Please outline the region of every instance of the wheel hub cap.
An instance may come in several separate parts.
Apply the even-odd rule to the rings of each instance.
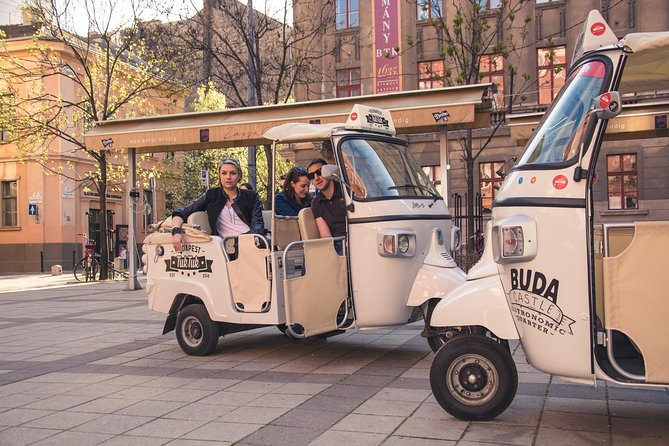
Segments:
[[[476,406],[484,404],[491,400],[498,391],[499,381],[498,372],[492,363],[485,357],[475,354],[466,354],[455,359],[448,368],[446,381],[449,391],[453,397],[462,403],[471,406]]]

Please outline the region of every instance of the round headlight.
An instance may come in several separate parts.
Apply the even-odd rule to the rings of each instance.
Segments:
[[[408,235],[404,234],[400,234],[398,238],[398,249],[400,253],[405,254],[409,249],[409,239]]]

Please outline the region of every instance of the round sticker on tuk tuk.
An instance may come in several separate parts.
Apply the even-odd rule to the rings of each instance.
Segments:
[[[603,34],[606,30],[606,26],[604,23],[600,22],[595,22],[591,27],[591,33],[595,36],[599,36]]]
[[[611,101],[611,96],[609,92],[602,94],[599,99],[599,103],[601,108],[606,109],[608,109],[609,105]]]
[[[350,119],[353,121],[357,120],[358,116],[357,113],[353,112],[352,114],[351,112]]]
[[[536,182],[536,178],[534,175],[532,178],[531,176],[530,182],[531,184],[535,184]]]
[[[553,180],[553,187],[559,190],[566,188],[568,184],[568,180],[566,176],[562,175],[557,175]]]

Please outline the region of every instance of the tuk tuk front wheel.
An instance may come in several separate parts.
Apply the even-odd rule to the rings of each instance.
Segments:
[[[435,398],[446,411],[457,418],[468,421],[479,421],[493,419],[509,407],[515,396],[518,383],[517,370],[509,352],[503,345],[489,338],[481,336],[464,334],[455,337],[444,345],[436,354],[430,372],[430,383]]]
[[[183,351],[189,355],[198,356],[205,356],[211,354],[215,349],[218,343],[219,333],[218,326],[209,316],[205,306],[201,304],[191,304],[181,309],[178,313],[176,327],[176,336],[179,344]]]

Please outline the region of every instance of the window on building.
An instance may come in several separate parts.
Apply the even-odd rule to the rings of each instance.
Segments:
[[[430,180],[434,185],[436,190],[441,194],[442,193],[441,184],[441,178],[442,172],[441,165],[430,165],[428,166],[423,166],[422,168],[424,172]]]
[[[490,211],[492,208],[492,204],[503,181],[503,176],[505,173],[505,161],[496,161],[494,162],[483,162],[479,163],[480,184],[480,188],[482,199],[482,206],[484,210]]]
[[[442,18],[441,0],[417,0],[417,20],[426,20],[432,18]]]
[[[634,209],[638,208],[638,185],[637,158],[636,154],[619,154],[607,156],[608,197],[609,209]]]
[[[9,142],[10,138],[7,123],[11,121],[14,111],[14,95],[10,94],[0,95],[0,143],[5,142]]]
[[[537,50],[537,65],[538,73],[537,77],[538,83],[538,100],[539,104],[549,104],[554,100],[560,89],[564,84],[566,76],[566,46],[559,46],[552,48],[541,48]]]
[[[12,180],[10,181],[2,181],[0,186],[2,197],[2,217],[0,227],[6,228],[11,227],[18,227],[17,208],[18,210],[17,197],[18,189],[16,180]]]
[[[360,68],[353,68],[351,69],[337,70],[336,74],[337,78],[336,93],[337,97],[344,97],[361,96]]]
[[[359,4],[358,0],[336,0],[336,29],[342,29],[359,26]]]
[[[443,79],[444,71],[444,65],[442,60],[436,60],[432,61],[419,62],[418,66],[418,83],[419,89],[429,89],[443,87],[444,85]]]
[[[491,9],[499,9],[502,4],[502,0],[477,0],[478,3],[481,8],[490,10]]]
[[[495,84],[496,92],[493,97],[497,107],[504,107],[504,58],[499,55],[483,55],[480,57],[479,76],[482,83],[487,83],[489,82]]]

